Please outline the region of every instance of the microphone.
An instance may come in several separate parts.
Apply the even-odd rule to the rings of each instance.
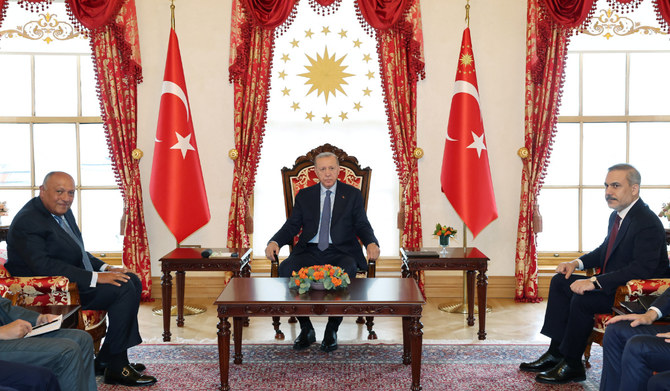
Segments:
[[[204,258],[209,258],[212,254],[213,253],[212,249],[206,249],[201,252],[201,256]]]

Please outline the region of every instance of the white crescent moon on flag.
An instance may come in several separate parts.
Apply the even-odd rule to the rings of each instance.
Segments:
[[[465,93],[473,96],[476,100],[479,107],[480,104],[478,92],[474,85],[470,83],[463,80],[457,80],[455,83],[454,90],[452,98],[460,93]],[[449,141],[458,141],[455,139],[451,138],[447,131],[446,139]]]
[[[186,110],[187,118],[188,123],[190,112],[186,96],[184,92],[178,84],[168,81],[164,81],[162,87],[162,94],[168,93],[173,94],[182,100]]]

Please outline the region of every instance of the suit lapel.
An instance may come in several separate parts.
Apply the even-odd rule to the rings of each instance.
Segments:
[[[332,228],[342,215],[345,207],[346,202],[346,194],[345,196],[346,191],[343,184],[338,181],[335,196],[333,200],[334,204],[333,209],[331,216],[331,235],[332,233]]]

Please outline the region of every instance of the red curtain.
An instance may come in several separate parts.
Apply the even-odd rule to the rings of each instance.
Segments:
[[[139,161],[132,157],[136,146],[137,124],[137,87],[142,77],[135,0],[66,0],[68,11],[74,24],[89,30],[96,74],[103,121],[114,172],[124,198],[126,223],[124,235],[123,260],[125,266],[137,272],[143,283],[142,300],[151,300],[151,269],[147,235],[143,210],[142,191],[140,178]],[[31,4],[19,3],[23,7],[33,10],[47,0],[33,0]],[[0,24],[6,7],[6,0],[0,0]]]
[[[248,235],[251,231],[251,218],[248,204],[254,188],[255,177],[265,125],[274,33],[274,29],[283,24],[286,19],[292,20],[295,0],[233,0],[231,31],[230,79],[235,85],[235,150],[231,155],[235,163],[227,242],[229,247],[249,247]],[[382,75],[394,155],[403,189],[403,199],[405,222],[403,233],[403,246],[421,246],[421,224],[418,185],[418,169],[415,155],[416,143],[416,83],[424,72],[423,47],[419,6],[419,0],[358,0],[359,11],[372,26],[377,28]],[[327,7],[337,0],[316,0],[319,5]]]
[[[416,130],[417,120],[417,81],[424,76],[423,42],[419,1],[400,0],[386,3],[386,8],[380,6],[379,2],[368,0],[358,0],[361,15],[367,15],[366,20],[375,27],[368,17],[375,15],[374,23],[381,27],[377,29],[378,51],[386,109],[393,151],[402,191],[401,210],[401,246],[410,247],[422,247],[422,231],[419,192],[418,161],[419,156],[415,155],[417,144]],[[408,4],[410,8],[400,8]]]

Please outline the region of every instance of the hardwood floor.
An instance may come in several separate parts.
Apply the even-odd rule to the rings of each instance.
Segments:
[[[528,343],[549,344],[549,339],[539,334],[546,306],[545,302],[537,303],[516,303],[511,299],[491,299],[488,303],[492,310],[486,316],[487,342],[506,341]],[[467,326],[466,315],[443,312],[437,307],[441,304],[458,302],[458,300],[439,298],[429,298],[424,308],[422,317],[424,342],[454,340],[465,343],[477,343],[478,315],[476,315],[475,326]],[[199,305],[207,308],[204,313],[185,317],[185,327],[176,327],[176,317],[171,317],[172,343],[204,342],[215,343],[218,319],[216,315],[216,307],[211,304],[214,300],[193,300],[186,298],[186,305]],[[142,303],[139,316],[141,334],[145,343],[162,343],[163,322],[162,317],[153,313],[152,309],[161,306],[160,300],[150,303]],[[274,341],[274,332],[270,318],[251,318],[249,327],[243,330],[243,339],[248,342],[265,342]],[[380,341],[393,342],[402,342],[401,319],[376,317],[374,328]],[[367,331],[365,325],[357,325],[354,318],[345,318],[338,333],[340,343],[367,342]],[[281,329],[286,336],[285,343],[291,343],[299,331],[297,324],[287,324],[288,318],[281,318]],[[317,340],[320,341],[327,317],[316,317],[312,318],[317,334]]]

